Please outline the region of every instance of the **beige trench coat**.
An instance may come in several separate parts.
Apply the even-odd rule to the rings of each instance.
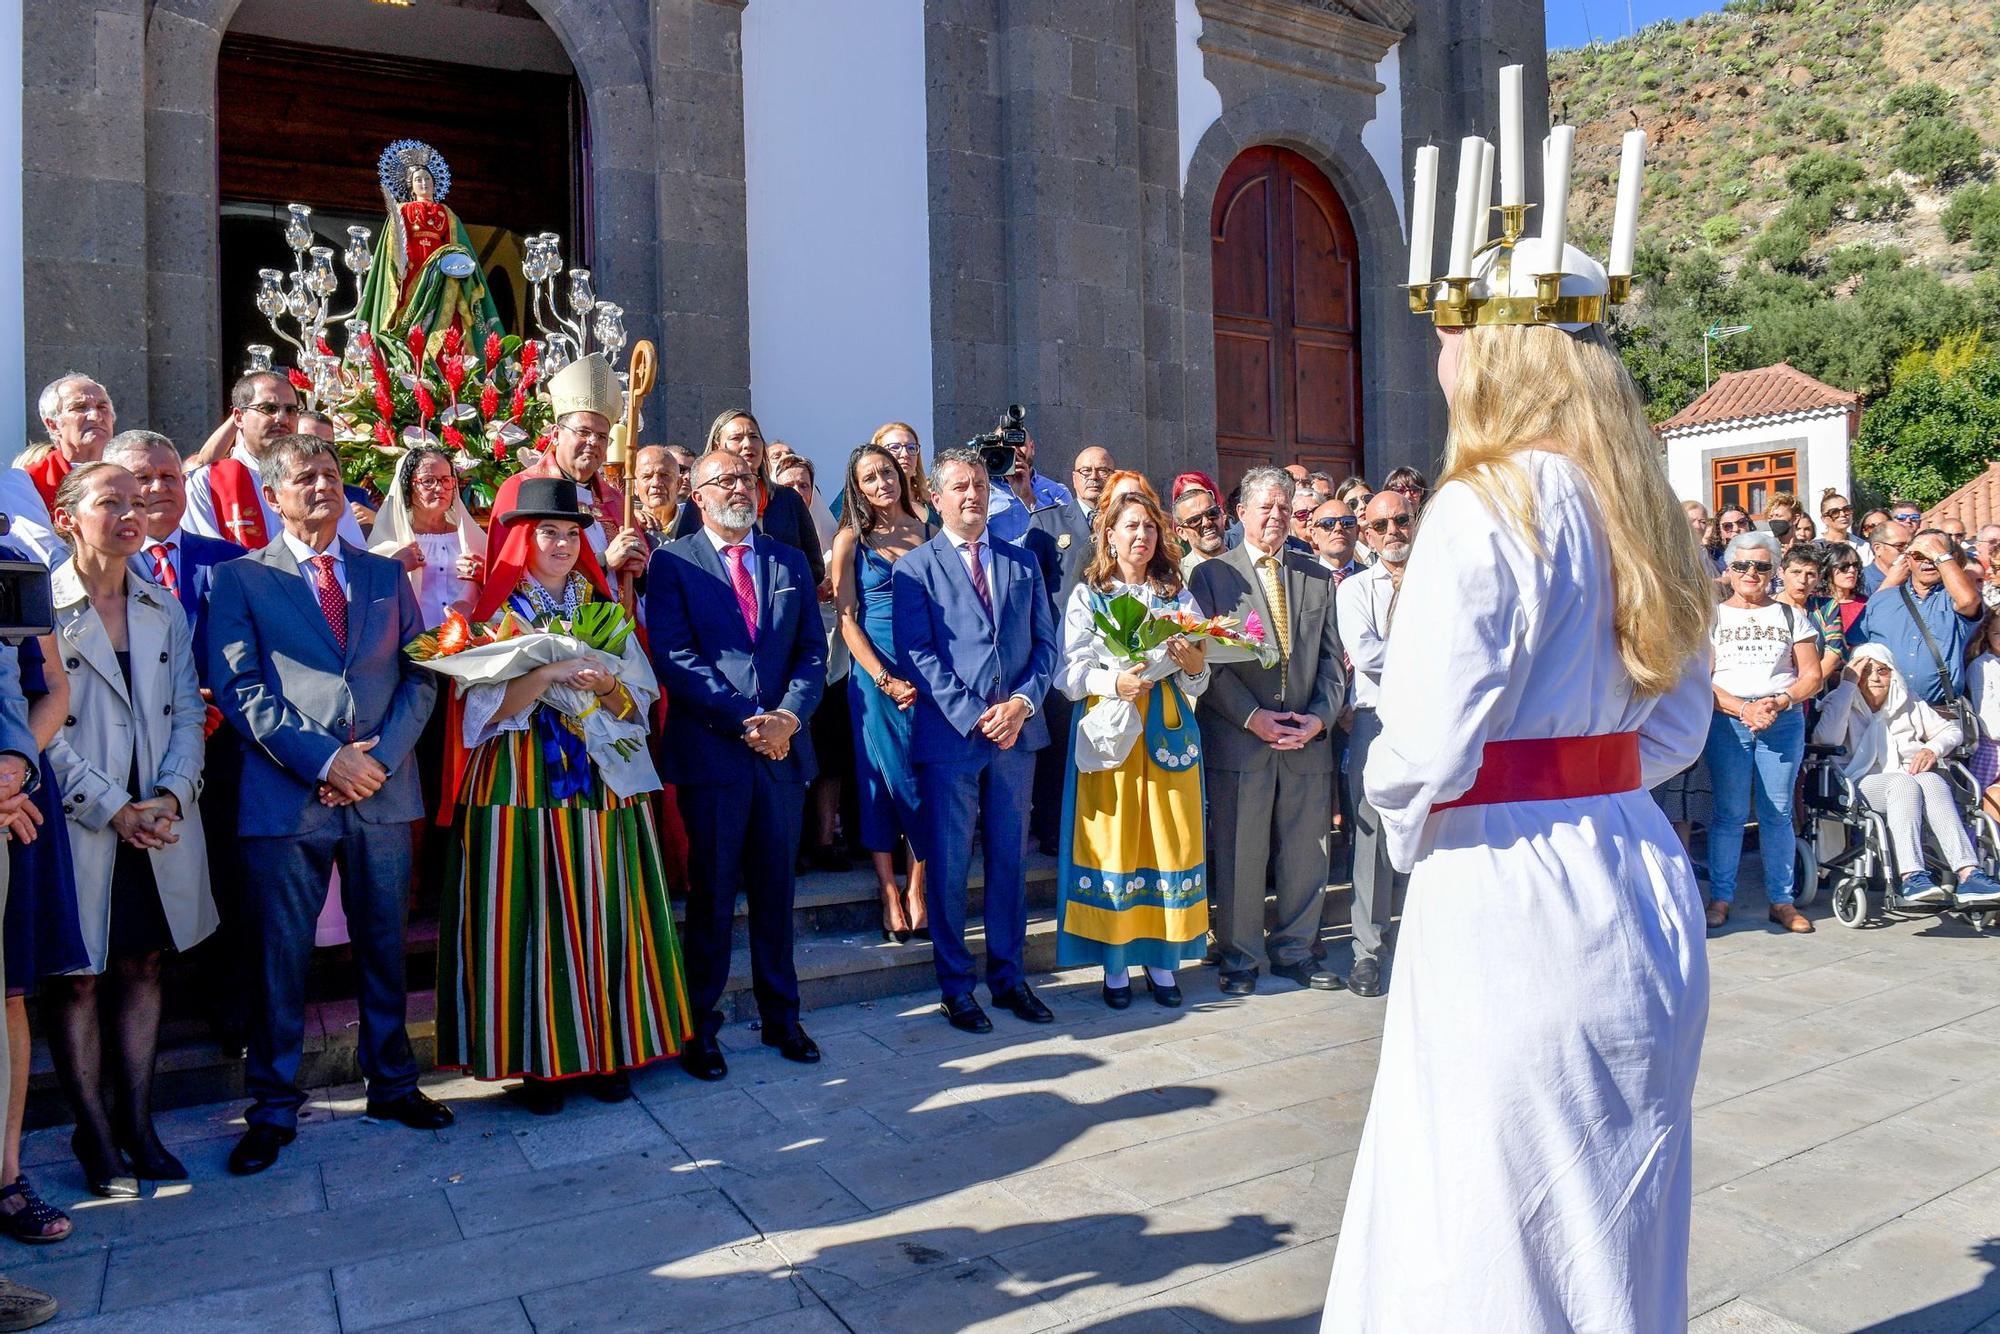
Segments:
[[[111,880],[119,839],[109,822],[124,805],[165,791],[177,797],[183,817],[174,827],[178,842],[149,852],[164,912],[178,949],[186,950],[215,930],[218,918],[210,890],[204,834],[197,801],[202,785],[205,709],[197,682],[189,621],[175,596],[135,574],[128,574],[127,631],[133,678],[130,696],[114,650],[71,562],[51,575],[57,638],[70,681],[70,713],[46,751],[60,781],[73,858],[80,923],[93,974],[105,970],[111,909]],[[139,791],[128,789],[136,754]]]

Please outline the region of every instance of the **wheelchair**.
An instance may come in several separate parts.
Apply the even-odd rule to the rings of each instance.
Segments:
[[[1814,900],[1821,885],[1829,891],[1834,918],[1845,927],[1860,928],[1882,912],[1911,916],[1962,916],[1975,930],[2000,928],[2000,910],[1983,907],[1969,910],[1950,904],[1911,903],[1899,894],[1905,869],[1896,865],[1886,817],[1869,807],[1838,764],[1846,748],[1808,744],[1802,774],[1806,833],[1797,839],[1796,902],[1802,908]],[[1979,783],[1962,763],[1941,760],[1936,768],[1946,779],[1981,866],[1990,869],[2000,862],[2000,824],[1983,808]],[[1927,865],[1937,883],[1949,888],[1957,877],[1927,844],[1925,851]]]

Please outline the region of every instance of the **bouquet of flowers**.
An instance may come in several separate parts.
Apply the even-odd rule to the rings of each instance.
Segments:
[[[1205,645],[1207,664],[1254,660],[1267,667],[1278,661],[1278,650],[1269,644],[1260,620],[1253,611],[1241,626],[1227,616],[1199,617],[1182,610],[1153,611],[1141,600],[1123,592],[1092,612],[1100,644],[1113,661],[1154,683],[1178,671],[1167,651],[1168,642],[1181,638]],[[1080,769],[1087,772],[1113,769],[1123,762],[1144,729],[1136,705],[1114,695],[1100,699],[1086,711],[1078,729],[1074,752]]]
[[[563,726],[580,738],[611,790],[623,799],[662,786],[646,746],[646,715],[659,690],[651,666],[639,644],[630,615],[619,604],[595,602],[583,605],[571,619],[552,617],[536,623],[508,611],[486,625],[475,627],[454,610],[437,629],[414,639],[404,650],[416,662],[465,686],[508,682],[551,663],[577,658],[591,659],[627,687],[637,706],[626,718],[617,718],[591,693],[563,683],[551,684],[539,698],[560,716]]]
[[[438,446],[450,453],[468,506],[477,511],[489,507],[501,482],[532,458],[539,438],[552,426],[550,405],[533,391],[542,375],[540,343],[494,332],[476,346],[453,327],[427,337],[422,329],[413,329],[406,343],[356,332],[339,380],[347,395],[328,409],[342,426],[340,452],[344,480],[386,494],[401,455],[416,444]]]

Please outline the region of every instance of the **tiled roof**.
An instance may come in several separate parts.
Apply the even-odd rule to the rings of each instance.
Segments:
[[[1723,423],[1746,421],[1830,408],[1852,408],[1859,403],[1860,395],[1832,387],[1782,362],[1754,370],[1723,373],[1703,394],[1657,428],[1664,434]]]
[[[1968,534],[1976,533],[1979,528],[1988,524],[2000,523],[2000,462],[1990,463],[1982,473],[1937,504],[1924,514],[1924,523],[1929,526],[1948,516],[1955,516],[1962,521]]]

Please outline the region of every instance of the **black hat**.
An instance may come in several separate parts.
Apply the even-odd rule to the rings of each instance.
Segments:
[[[516,508],[500,516],[500,526],[510,525],[519,520],[540,520],[547,519],[572,520],[586,527],[595,520],[595,516],[580,506],[576,482],[566,478],[534,477],[523,479],[515,494]]]

